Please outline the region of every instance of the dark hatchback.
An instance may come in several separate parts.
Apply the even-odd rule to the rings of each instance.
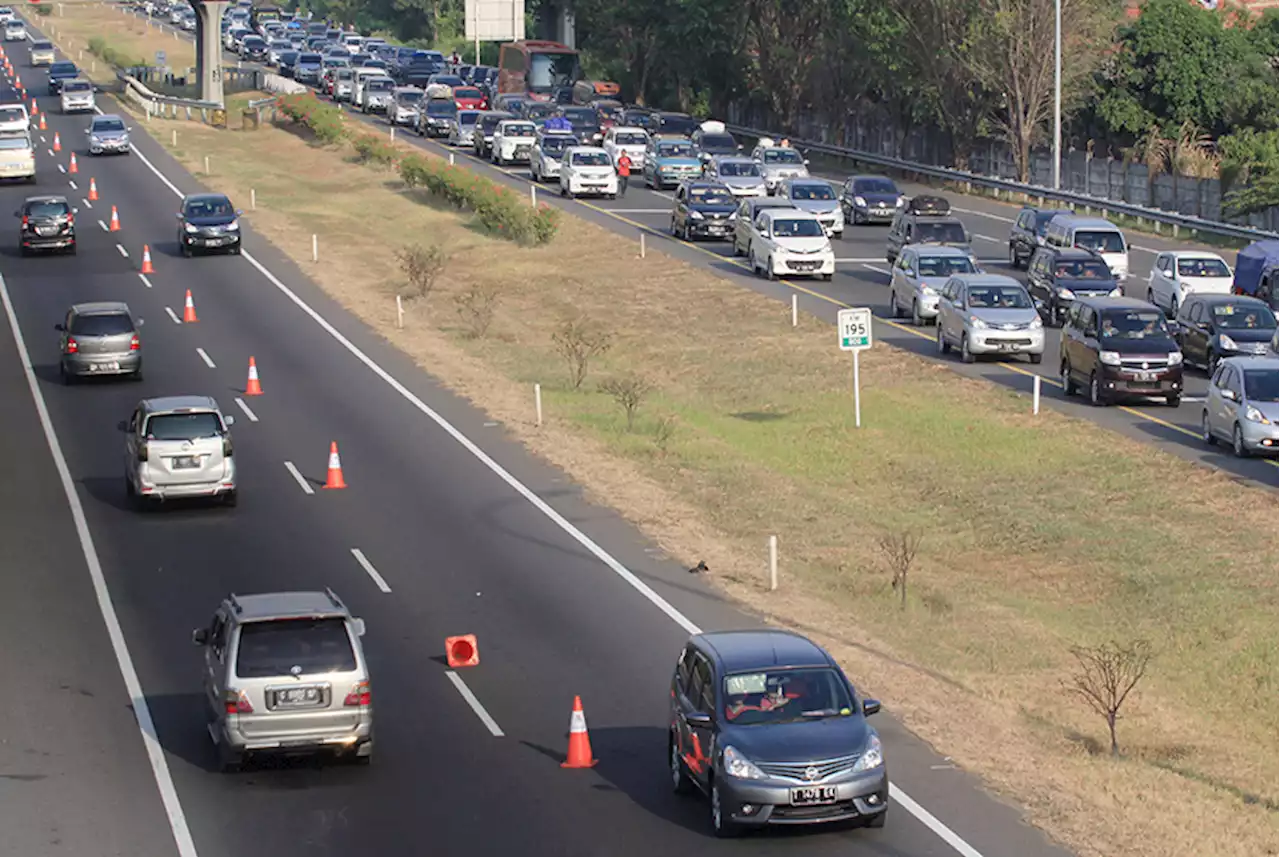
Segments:
[[[727,186],[714,181],[692,180],[683,182],[676,191],[672,214],[671,233],[685,241],[691,241],[701,237],[718,238],[724,240],[731,238],[738,204]]]
[[[1011,267],[1018,268],[1028,265],[1035,251],[1044,245],[1045,232],[1050,221],[1058,214],[1071,215],[1071,210],[1025,207],[1015,220],[1010,232],[1009,245],[1009,260]]]
[[[573,134],[587,146],[598,146],[603,138],[603,133],[599,115],[594,108],[582,106],[567,106],[560,109],[560,114],[571,124]]]
[[[672,787],[678,794],[696,788],[709,797],[711,827],[716,836],[729,837],[745,828],[772,825],[805,825],[839,821],[857,821],[868,827],[882,827],[886,821],[890,786],[881,740],[866,718],[881,710],[878,701],[860,698],[831,655],[806,638],[782,630],[709,632],[691,637],[681,654],[671,683],[668,761]]]
[[[1240,295],[1197,295],[1193,293],[1181,304],[1175,323],[1175,336],[1187,362],[1203,366],[1211,375],[1221,357],[1247,356],[1266,356],[1277,330],[1277,319],[1270,307],[1261,299]]]
[[[1074,301],[1079,297],[1122,297],[1122,288],[1103,258],[1092,251],[1076,248],[1041,247],[1035,251],[1028,265],[1028,290],[1038,310],[1048,324],[1058,324],[1062,322]]]
[[[891,179],[881,176],[863,176],[850,177],[841,188],[840,200],[846,222],[856,225],[891,222],[896,214],[905,204],[905,197],[899,190]]]
[[[1133,298],[1078,298],[1065,319],[1061,338],[1061,376],[1064,393],[1069,396],[1082,386],[1091,404],[1099,406],[1123,399],[1164,398],[1169,406],[1178,407],[1183,391],[1183,355],[1166,324],[1163,310]]]
[[[220,250],[235,254],[241,251],[241,236],[238,219],[242,212],[235,209],[226,195],[214,193],[202,193],[186,196],[177,217],[179,222],[178,233],[178,243],[183,256],[191,257],[197,250]]]
[[[307,52],[299,55],[293,67],[293,75],[297,82],[315,84],[319,82],[319,76],[323,67],[323,56],[319,53]]]
[[[20,253],[25,256],[34,251],[59,251],[71,254],[76,254],[77,243],[75,225],[75,214],[77,209],[73,208],[66,197],[58,195],[44,195],[27,198],[14,216],[20,219]]]
[[[269,56],[269,50],[266,41],[259,36],[245,36],[240,45],[240,55],[243,60],[254,62],[266,62]]]
[[[48,73],[48,95],[60,95],[62,83],[80,77],[80,72],[75,63],[68,61],[59,61],[51,64]]]

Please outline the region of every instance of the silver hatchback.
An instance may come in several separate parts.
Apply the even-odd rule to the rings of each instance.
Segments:
[[[1262,452],[1275,453],[1280,445],[1280,366],[1273,355],[1223,358],[1215,368],[1202,413],[1202,438],[1211,446],[1221,439],[1229,441],[1236,456],[1243,457]]]
[[[890,285],[890,310],[895,319],[909,315],[914,325],[920,326],[938,317],[939,292],[951,276],[958,274],[981,273],[971,256],[962,249],[943,245],[926,244],[905,246],[893,266]]]
[[[135,380],[142,380],[142,345],[140,337],[141,320],[135,320],[127,304],[120,302],[93,302],[73,305],[68,311],[64,320],[54,326],[60,334],[60,378],[67,385],[82,377],[113,376],[126,375]]]
[[[971,363],[981,354],[1026,354],[1032,363],[1041,363],[1045,346],[1043,323],[1024,286],[1008,276],[987,274],[963,274],[950,277],[940,293],[936,326],[938,353],[947,353],[954,347],[958,348],[965,363]]]
[[[173,396],[141,400],[129,420],[119,425],[125,436],[125,485],[127,494],[135,504],[181,498],[213,498],[222,500],[226,505],[235,505],[237,498],[236,468],[229,428],[234,422],[234,416],[224,416],[215,400],[206,396]]]
[[[367,764],[373,756],[373,712],[369,672],[360,641],[365,632],[364,620],[354,617],[332,589],[321,592],[284,592],[227,596],[215,611],[209,624],[192,632],[192,642],[204,650],[203,690],[210,710],[208,727],[223,772],[235,770],[253,755],[294,755],[330,752]]]

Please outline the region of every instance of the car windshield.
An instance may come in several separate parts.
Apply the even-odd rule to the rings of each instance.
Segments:
[[[1275,402],[1280,401],[1280,369],[1270,368],[1272,369],[1249,369],[1244,372],[1244,380],[1246,397],[1253,402]]]
[[[854,189],[856,193],[895,195],[899,193],[893,182],[887,179],[879,178],[872,178],[870,179],[861,179],[855,180]]]
[[[580,77],[580,65],[577,53],[555,53],[537,52],[528,57],[529,66],[526,77],[527,87],[530,92],[547,93],[557,88],[573,85]]]
[[[798,152],[790,149],[767,149],[764,153],[764,162],[770,164],[802,164],[803,160]]]
[[[573,154],[573,164],[581,166],[609,166],[611,163],[607,153],[601,152],[581,152]]]
[[[1178,275],[1182,277],[1199,278],[1213,277],[1217,278],[1230,276],[1231,272],[1222,260],[1211,258],[1186,258],[1178,260]]]
[[[1049,211],[1040,211],[1035,214],[1035,233],[1042,237],[1046,234],[1047,227],[1054,217],[1060,214],[1071,214],[1070,210],[1066,212],[1055,210]]]
[[[67,83],[63,86],[63,93],[89,92],[92,91],[92,84],[87,81],[74,80]]]
[[[27,206],[25,212],[28,216],[41,218],[48,217],[60,217],[68,215],[71,212],[68,203],[59,201],[60,202],[45,201],[43,202],[34,202]]]
[[[614,139],[616,144],[620,145],[643,146],[647,144],[647,135],[640,132],[621,132],[616,134]]]
[[[659,157],[675,158],[673,157],[691,157],[693,153],[692,145],[688,143],[664,143],[659,145],[658,150]]]
[[[1169,335],[1162,312],[1155,311],[1133,310],[1113,310],[1102,314],[1101,337],[1105,339],[1137,340],[1152,339],[1167,339]]]
[[[775,235],[781,237],[821,237],[825,235],[821,225],[817,220],[803,219],[774,220],[773,229]]]
[[[458,87],[454,89],[454,97],[457,99],[483,99],[483,94],[479,89],[471,87]]]
[[[612,105],[598,105],[596,108],[599,118],[603,120],[607,120],[616,123],[621,116],[622,110],[620,106]]]
[[[913,233],[915,241],[922,242],[931,242],[955,244],[968,244],[963,225],[957,222],[917,222]]]
[[[134,328],[132,318],[126,313],[103,313],[99,314],[76,315],[73,320],[69,332],[74,335],[87,336],[109,336],[125,334],[132,332]]]
[[[35,41],[31,43],[31,51],[45,51],[52,50],[53,48],[52,42],[46,41]]]
[[[697,122],[688,116],[664,115],[658,119],[659,133],[664,134],[676,134],[688,136],[697,129]]]
[[[1075,238],[1075,246],[1081,248],[1100,253],[1124,253],[1126,249],[1123,237],[1118,231],[1077,231]]]
[[[1215,326],[1224,329],[1249,330],[1274,330],[1277,326],[1276,316],[1267,308],[1251,302],[1247,304],[1239,303],[1224,303],[1213,306],[1212,310]]]
[[[22,21],[12,20],[6,23],[6,28],[15,31],[23,29],[25,25]]]
[[[263,678],[355,671],[357,664],[345,622],[339,618],[310,619],[311,618],[246,623],[241,630],[237,656],[236,675],[242,678]]]
[[[724,717],[736,726],[766,725],[853,714],[853,699],[846,684],[835,670],[828,668],[800,668],[796,669],[780,669],[727,675],[724,680]]]
[[[798,184],[792,186],[790,195],[793,200],[811,200],[822,201],[835,199],[835,195],[830,185],[825,183],[816,184]]]
[[[317,53],[305,53],[299,56],[298,63],[301,64],[321,64],[323,59],[322,55]]]
[[[186,217],[214,217],[231,215],[233,210],[228,199],[205,199],[188,202],[186,206]]]
[[[464,110],[457,113],[457,121],[460,126],[469,126],[475,124],[479,116],[479,111],[474,111]]]
[[[971,260],[966,257],[938,257],[921,257],[918,262],[919,276],[924,277],[947,277],[954,274],[977,273]]]
[[[737,143],[731,135],[727,134],[704,134],[701,139],[701,148],[708,149],[733,150],[737,148]]]
[[[0,122],[6,123],[19,122],[23,122],[27,120],[27,115],[22,107],[2,107],[0,110]]]
[[[504,131],[504,136],[513,137],[533,137],[536,133],[536,127],[530,124],[507,125]]]
[[[718,166],[718,174],[725,177],[760,177],[760,172],[759,167],[753,162],[721,162]]]
[[[557,109],[554,105],[541,103],[524,105],[524,111],[527,118],[534,119],[548,117],[556,113]]]
[[[1032,307],[1029,297],[1023,288],[1019,286],[1009,285],[1007,286],[971,286],[967,293],[967,307],[972,308],[1015,309],[1027,309]]]
[[[410,91],[408,92],[401,92],[396,94],[397,103],[403,106],[410,106],[416,104],[422,100],[422,92]],[[454,107],[450,103],[449,107]]]
[[[595,111],[585,108],[563,108],[561,112],[563,116],[571,122],[578,123],[594,122],[598,119]]]
[[[390,92],[394,87],[394,82],[389,79],[372,79],[367,82],[366,86],[366,90],[370,92]]]
[[[1095,260],[1065,260],[1055,263],[1055,277],[1065,279],[1094,279],[1109,280],[1114,279],[1107,265],[1103,262]]]
[[[148,439],[161,440],[185,440],[220,436],[221,428],[217,414],[209,412],[181,413],[157,415],[149,418],[145,434]]]
[[[733,205],[734,201],[730,192],[726,189],[718,187],[693,187],[689,193],[691,202],[698,205],[715,206],[722,206]]]

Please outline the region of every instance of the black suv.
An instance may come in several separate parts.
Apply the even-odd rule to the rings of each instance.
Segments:
[[[1040,247],[1034,253],[1028,266],[1028,290],[1042,317],[1050,324],[1061,324],[1076,297],[1122,297],[1120,285],[1101,256],[1089,250],[1074,248]]]
[[[75,214],[79,209],[74,209],[64,195],[41,195],[27,198],[13,216],[21,219],[20,234],[20,253],[25,256],[34,251],[53,250],[75,255],[77,246],[75,226]]]
[[[177,217],[179,222],[178,233],[178,243],[183,256],[190,257],[197,250],[221,250],[234,254],[241,253],[241,235],[237,218],[243,213],[233,207],[228,197],[217,193],[199,193],[186,196]]]
[[[1256,298],[1242,295],[1193,294],[1180,306],[1175,323],[1175,335],[1187,362],[1202,365],[1212,375],[1219,358],[1252,355],[1266,355],[1277,328],[1276,316],[1265,302]]]
[[[703,180],[685,180],[678,188],[675,195],[671,223],[671,233],[685,241],[692,241],[699,237],[710,237],[725,240],[732,237],[733,222],[732,218],[738,206],[729,188],[721,183]]]
[[[1169,406],[1176,407],[1180,404],[1183,387],[1183,355],[1166,325],[1163,311],[1153,305],[1133,298],[1078,298],[1068,313],[1061,335],[1061,376],[1064,393],[1070,396],[1083,384],[1091,404],[1099,406],[1123,399],[1163,397]]]
[[[1070,215],[1072,211],[1061,209],[1042,209],[1028,206],[1022,210],[1011,228],[1009,242],[1009,260],[1011,267],[1017,269],[1029,263],[1036,249],[1044,245],[1045,231],[1050,221],[1058,214]]]
[[[603,133],[599,114],[594,108],[583,106],[564,106],[558,113],[571,124],[573,134],[587,146],[599,145],[603,137]]]
[[[934,196],[916,196],[895,214],[887,239],[886,258],[890,264],[895,263],[902,247],[908,244],[932,243],[961,248],[972,257],[971,237],[961,221],[950,215],[950,204],[945,198]]]
[[[671,684],[668,759],[672,788],[679,793],[696,788],[710,797],[710,824],[715,835],[728,838],[746,826],[801,825],[857,819],[866,827],[883,827],[887,816],[890,786],[880,737],[865,719],[881,709],[878,701],[860,698],[833,658],[816,644],[796,634],[777,630],[707,632],[693,636],[681,652]]]
[[[61,87],[64,82],[80,77],[80,72],[75,63],[68,61],[57,61],[50,65],[48,73],[48,95],[57,95],[61,94]]]

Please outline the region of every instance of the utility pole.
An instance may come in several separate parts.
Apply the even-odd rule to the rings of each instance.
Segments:
[[[1052,179],[1052,186],[1056,190],[1061,188],[1062,133],[1062,0],[1055,0],[1055,32],[1054,129]]]

